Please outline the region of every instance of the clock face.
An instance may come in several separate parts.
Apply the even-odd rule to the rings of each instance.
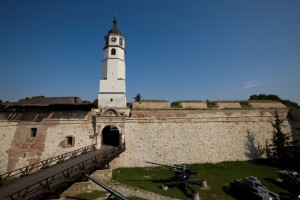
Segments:
[[[111,40],[112,42],[116,42],[117,38],[116,37],[112,37]]]

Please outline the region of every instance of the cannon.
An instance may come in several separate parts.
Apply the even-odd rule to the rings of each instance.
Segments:
[[[248,200],[280,200],[280,196],[277,194],[268,190],[267,188],[262,185],[260,181],[256,177],[252,176],[250,176],[240,180],[234,180],[234,181],[230,183],[230,190],[233,195],[237,197],[237,199]]]
[[[285,170],[281,171],[277,171],[278,176],[282,179],[283,183],[297,186],[300,188],[300,174],[299,174],[296,172],[289,172]]]
[[[184,188],[186,187],[190,189],[193,194],[195,194],[195,190],[192,186],[193,184],[204,185],[204,183],[206,187],[206,182],[202,179],[191,179],[192,174],[193,175],[195,175],[199,172],[195,170],[190,168],[188,165],[184,164],[165,165],[163,164],[151,162],[145,162],[147,163],[160,166],[168,167],[171,171],[175,173],[167,182],[163,183],[162,188],[164,190],[168,190],[169,187],[178,186],[176,187]]]
[[[285,189],[286,188],[288,192],[288,193],[283,195],[288,196],[289,197],[285,197],[285,199],[294,200],[300,200],[300,174],[299,174],[296,172],[291,172],[284,170],[282,171],[277,171],[277,173],[280,179],[282,179],[282,183]]]
[[[87,174],[84,174],[85,178],[86,177],[104,189],[110,193],[110,197],[109,195],[108,199],[115,200],[128,200],[127,198],[118,192],[110,188],[96,179],[92,177]]]

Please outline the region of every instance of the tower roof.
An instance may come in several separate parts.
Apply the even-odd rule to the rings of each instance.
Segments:
[[[108,35],[111,34],[118,34],[123,36],[121,31],[118,29],[117,24],[117,20],[115,15],[113,22],[113,24],[114,24],[112,29],[110,31],[109,29]]]

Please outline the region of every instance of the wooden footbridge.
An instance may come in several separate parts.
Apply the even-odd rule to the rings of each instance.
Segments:
[[[83,174],[87,173],[91,173],[98,169],[104,168],[115,158],[125,150],[125,143],[117,147],[111,146],[104,146],[99,150],[95,149],[94,145],[89,146],[70,152],[45,160],[39,162],[7,173],[0,175],[0,200],[12,199],[10,200],[20,199],[24,200],[31,199],[44,199],[50,196],[57,196],[72,183],[83,180],[84,178]]]

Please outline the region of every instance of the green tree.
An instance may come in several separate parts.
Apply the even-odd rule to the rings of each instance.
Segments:
[[[4,100],[0,99],[0,103],[3,103],[3,101]]]
[[[88,100],[83,100],[82,103],[87,104],[91,104],[92,102]]]
[[[94,105],[98,106],[98,99],[96,98],[93,102]]]
[[[281,162],[285,161],[289,161],[292,158],[293,154],[293,146],[291,140],[291,133],[284,133],[282,129],[285,118],[280,118],[279,114],[276,111],[275,113],[275,119],[273,123],[272,121],[272,125],[274,129],[273,132],[272,143],[270,146],[270,151],[274,158]]]
[[[135,102],[140,102],[142,99],[142,97],[140,93],[137,93],[134,98]]]
[[[299,105],[295,102],[289,101],[291,100],[281,100],[282,103],[289,108],[299,108]]]
[[[29,100],[38,99],[42,99],[46,97],[44,96],[41,95],[37,96],[27,97],[23,99],[24,98],[19,99],[18,102],[20,102]]]
[[[274,100],[281,101],[281,98],[276,95],[272,94],[266,95],[268,94],[258,94],[260,95],[253,94],[255,95],[251,95],[249,98],[249,100]]]
[[[260,94],[258,95],[254,94],[249,97],[249,100],[270,100],[279,101],[287,107],[290,108],[300,108],[299,105],[295,102],[293,102],[289,100],[284,100],[277,96],[277,95],[272,94],[266,95],[268,94]]]

